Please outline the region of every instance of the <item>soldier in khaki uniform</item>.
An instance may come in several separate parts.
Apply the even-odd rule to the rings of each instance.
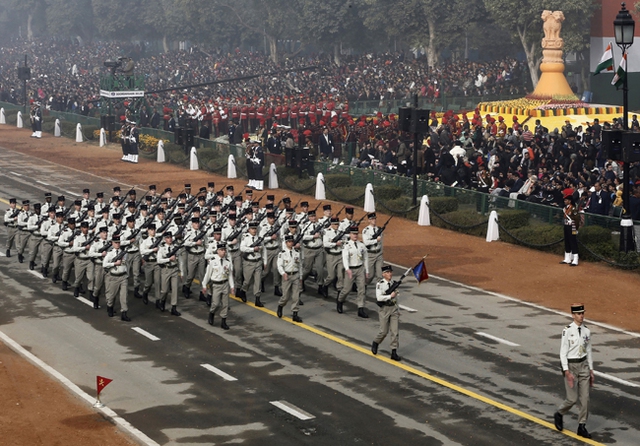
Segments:
[[[277,258],[281,248],[281,244],[279,232],[279,225],[275,220],[275,213],[269,211],[266,216],[266,222],[260,228],[260,236],[264,238],[264,245],[266,253],[264,261],[264,265],[266,265],[262,273],[262,281],[263,283],[269,273],[273,273],[274,291],[274,296],[282,296],[281,285],[281,277],[278,273],[277,264]]]
[[[242,253],[242,258],[244,282],[242,286],[242,291],[245,296],[249,286],[253,281],[253,290],[255,298],[255,307],[264,307],[260,299],[261,293],[261,279],[263,267],[263,252],[264,248],[260,239],[257,235],[258,222],[250,222],[248,232],[243,235],[240,249]]]
[[[10,257],[10,251],[13,245],[17,245],[16,240],[17,230],[17,217],[20,211],[19,209],[16,209],[17,203],[17,198],[10,198],[9,203],[9,209],[5,212],[4,219],[4,224],[7,228],[6,253],[6,257]]]
[[[365,300],[365,281],[369,276],[369,266],[367,250],[364,244],[358,240],[358,227],[353,225],[350,229],[350,239],[343,247],[342,255],[343,265],[345,269],[346,275],[343,288],[337,299],[337,309],[338,313],[343,313],[343,304],[347,297],[351,291],[354,281],[357,286],[357,297],[356,301],[358,308],[358,316],[362,318],[369,318],[364,308]]]
[[[565,384],[566,398],[554,415],[555,426],[559,431],[563,431],[563,417],[577,402],[579,406],[579,413],[577,434],[585,438],[593,438],[586,428],[586,423],[588,416],[589,396],[590,388],[594,383],[595,376],[593,366],[591,333],[584,323],[584,303],[571,304],[573,322],[564,328],[561,336],[560,358]]]
[[[187,253],[186,266],[186,274],[182,289],[184,297],[191,298],[191,287],[193,280],[197,277],[200,282],[204,279],[206,263],[204,258],[205,250],[205,235],[200,227],[200,217],[192,217],[191,222],[191,227],[185,231],[184,240],[184,244]]]
[[[149,292],[152,286],[154,287],[154,296],[158,302],[160,299],[160,287],[161,279],[160,268],[157,262],[157,254],[161,240],[160,236],[156,234],[156,225],[152,223],[147,228],[148,237],[140,243],[140,253],[144,260],[143,265],[145,280],[142,296],[142,300],[145,305],[149,302],[148,298]]]
[[[75,237],[73,244],[72,250],[75,254],[74,267],[75,280],[73,285],[74,289],[74,297],[78,297],[81,292],[82,281],[86,276],[89,291],[92,292],[94,267],[92,262],[88,254],[90,247],[92,237],[88,232],[89,224],[85,221],[80,224],[81,233]]]
[[[388,292],[395,283],[392,279],[392,268],[390,265],[382,266],[382,279],[376,284],[376,296],[377,304],[380,308],[379,313],[380,331],[372,343],[371,351],[375,355],[377,354],[379,345],[385,338],[390,331],[391,335],[390,345],[392,350],[391,359],[397,361],[401,360],[397,353],[398,343],[398,335],[399,309],[397,303],[397,291]]]
[[[103,267],[105,271],[105,290],[107,305],[108,317],[114,317],[114,305],[116,297],[119,297],[121,308],[121,320],[127,322],[131,321],[127,314],[128,310],[127,297],[128,292],[127,288],[128,280],[128,276],[126,262],[126,254],[124,254],[120,246],[120,235],[116,234],[112,236],[112,248],[103,259]]]
[[[282,296],[278,304],[277,312],[278,318],[282,317],[283,308],[291,298],[292,301],[292,320],[295,322],[302,322],[302,319],[298,316],[299,306],[300,285],[301,279],[300,273],[301,265],[300,253],[293,248],[294,240],[294,235],[286,235],[284,239],[285,241],[285,248],[278,254],[277,261],[278,272],[282,277]]]
[[[233,264],[226,256],[226,244],[220,241],[217,245],[217,253],[210,261],[202,283],[202,293],[208,296],[208,291],[209,285],[211,290],[211,299],[208,320],[209,325],[214,325],[214,316],[217,309],[221,307],[220,314],[222,319],[220,327],[228,331],[229,327],[226,322],[229,306],[229,296],[230,292],[235,294],[235,287],[233,277]]]
[[[61,275],[62,283],[62,290],[66,291],[69,286],[68,280],[75,260],[75,253],[73,249],[73,240],[75,237],[75,229],[76,223],[74,218],[69,218],[67,222],[67,226],[59,236],[57,242],[57,244],[62,251],[62,277]]]
[[[107,238],[108,234],[108,230],[106,226],[102,226],[99,231],[98,237],[91,245],[88,255],[93,263],[94,268],[93,275],[93,282],[91,285],[91,298],[95,310],[100,308],[99,304],[100,294],[105,282],[105,272],[103,266],[103,260],[106,256],[107,252],[111,245]]]
[[[323,245],[325,252],[327,276],[321,288],[321,293],[326,299],[328,296],[328,288],[336,279],[336,288],[339,294],[343,286],[345,272],[342,259],[342,248],[344,241],[344,236],[341,237],[342,232],[338,229],[340,221],[338,217],[332,217],[330,226],[325,232],[323,236]],[[337,237],[339,239],[334,241]]]
[[[178,290],[179,267],[172,235],[171,231],[167,231],[164,235],[164,243],[161,244],[157,254],[157,262],[160,268],[161,284],[160,299],[156,300],[156,307],[162,311],[165,311],[165,305],[168,294],[171,293],[171,314],[175,316],[181,316],[181,313],[177,311]]]
[[[383,253],[383,235],[375,236],[379,229],[376,225],[376,213],[371,213],[368,215],[369,225],[362,230],[362,240],[368,251],[368,265],[370,276],[366,283],[369,284],[374,280],[378,280],[382,277]]]

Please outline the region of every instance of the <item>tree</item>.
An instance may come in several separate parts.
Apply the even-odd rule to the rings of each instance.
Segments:
[[[543,36],[541,15],[543,10],[562,10],[565,16],[561,34],[564,41],[564,52],[582,52],[588,47],[589,41],[590,20],[597,5],[595,0],[484,0],[485,6],[497,24],[510,33],[514,39],[519,41],[525,52],[533,86],[537,85],[539,78],[538,71],[542,58],[541,40]]]
[[[47,26],[48,30],[51,35],[63,36],[67,37],[72,36],[77,36],[84,40],[92,40],[94,30],[93,19],[93,10],[90,2],[83,0],[46,0],[47,6]]]
[[[15,12],[19,12],[21,21],[26,19],[27,40],[32,41],[34,36],[33,27],[34,19],[38,16],[44,16],[46,8],[46,5],[43,0],[6,0],[8,8]]]

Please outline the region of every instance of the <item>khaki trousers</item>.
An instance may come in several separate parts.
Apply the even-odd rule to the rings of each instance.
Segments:
[[[292,300],[292,304],[291,308],[292,312],[298,312],[299,307],[300,285],[300,276],[299,272],[294,274],[288,274],[287,280],[282,279],[282,295],[279,301],[278,305],[284,307],[291,298]]]
[[[126,259],[127,269],[129,272],[129,274],[133,276],[133,282],[134,288],[139,288],[141,284],[140,272],[141,264],[142,259],[139,251],[135,251],[133,252],[127,252]]]
[[[29,252],[29,259],[28,257],[29,262],[35,262],[39,249],[43,241],[42,237],[32,234],[30,237],[28,246]]]
[[[374,340],[379,345],[385,338],[389,332],[391,333],[390,344],[391,349],[398,349],[398,337],[399,333],[398,329],[399,317],[399,313],[397,305],[389,306],[384,306],[379,308],[379,315],[380,329],[378,334]]]
[[[588,416],[588,410],[590,386],[590,373],[587,359],[579,363],[568,363],[569,370],[574,376],[574,384],[573,388],[569,387],[566,377],[564,377],[566,394],[566,398],[557,410],[560,414],[565,415],[577,402],[579,406],[579,411],[578,424],[586,424]]]
[[[370,275],[369,279],[365,282],[368,284],[372,282],[377,283],[382,277],[382,267],[384,262],[383,257],[383,250],[378,253],[373,254],[369,253],[368,256],[368,263]]]
[[[103,267],[101,263],[96,264],[94,261],[94,267],[92,288],[91,289],[94,295],[94,296],[98,297],[105,283],[105,272]],[[105,294],[106,296],[106,289]]]
[[[63,282],[68,282],[71,270],[74,264],[76,257],[74,253],[63,252],[62,261],[62,268],[63,268],[61,277]]]
[[[267,259],[263,262],[267,265],[264,269],[262,273],[262,281],[267,277],[269,273],[273,273],[273,280],[275,288],[281,286],[282,279],[277,269],[277,258],[279,253],[279,249],[267,249]]]
[[[315,270],[317,274],[317,284],[320,285],[324,283],[324,252],[322,248],[314,249],[307,248],[303,246],[302,251],[303,268],[302,279],[305,280],[312,271]]]
[[[165,301],[169,293],[170,291],[171,293],[170,303],[172,306],[177,305],[178,297],[178,289],[179,267],[161,267],[160,270],[161,281],[160,290],[161,300]]]
[[[145,281],[143,292],[149,292],[153,284],[154,292],[154,296],[156,299],[160,299],[160,289],[161,279],[160,268],[156,261],[150,262],[145,262],[143,268],[144,269]]]
[[[7,226],[7,233],[6,248],[7,250],[11,249],[14,245],[17,246],[17,242],[16,238],[18,231],[17,227],[13,226],[14,227]]]
[[[253,293],[255,297],[259,297],[261,294],[261,282],[263,263],[263,259],[259,259],[256,261],[251,261],[243,259],[242,265],[243,269],[243,274],[245,279],[241,289],[246,292],[248,289],[253,280]]]
[[[119,297],[122,312],[128,311],[127,296],[128,275],[126,274],[119,276],[114,276],[110,273],[106,273],[105,278],[105,290],[107,306],[113,307],[115,302],[116,297]]]
[[[323,285],[326,286],[330,285],[333,281],[333,280],[337,278],[336,288],[339,292],[343,287],[345,272],[342,260],[342,254],[333,254],[325,253],[327,272],[328,273]]]
[[[210,313],[215,313],[218,308],[220,308],[220,316],[223,318],[227,318],[229,307],[229,297],[230,291],[229,282],[225,280],[225,283],[219,284],[214,284],[212,283],[210,287],[211,291],[212,301],[210,309]]]
[[[352,273],[352,278],[351,280],[345,272],[344,286],[338,297],[338,302],[344,302],[351,291],[353,283],[356,283],[357,287],[357,295],[356,302],[358,308],[364,308],[365,300],[365,272],[364,265],[360,266],[361,267],[351,269]]]
[[[196,275],[201,284],[205,274],[206,262],[204,258],[204,251],[200,254],[195,254],[187,253],[187,269],[186,277],[183,283],[184,286],[191,288],[192,283]]]
[[[75,280],[73,286],[74,288],[80,286],[82,282],[82,279],[86,276],[88,283],[88,287],[89,291],[92,291],[94,270],[94,265],[91,259],[80,259],[79,257],[75,257],[74,266]]]

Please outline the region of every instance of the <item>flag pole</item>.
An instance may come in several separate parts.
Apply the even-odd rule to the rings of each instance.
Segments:
[[[104,406],[104,405],[100,400],[100,395],[98,391],[97,394],[96,399],[97,397],[96,403],[92,406],[95,408],[103,408]]]

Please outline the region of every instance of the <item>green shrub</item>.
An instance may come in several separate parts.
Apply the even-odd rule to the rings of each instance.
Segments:
[[[448,212],[450,213],[441,214],[442,219],[435,215],[431,220],[431,223],[435,226],[477,236],[486,236],[487,223],[487,218],[474,212],[460,211]]]
[[[564,251],[563,230],[562,226],[554,225],[539,225],[535,226],[525,226],[508,231],[517,239],[513,238],[503,231],[500,232],[500,239],[506,242],[525,246],[530,245],[543,245],[556,244],[546,247],[538,246],[534,249],[553,252],[560,254]],[[559,241],[559,243],[554,243]]]
[[[329,174],[324,177],[325,181],[325,185],[329,188],[334,189],[339,188],[348,187],[352,185],[351,178],[348,174]]]
[[[205,169],[212,172],[217,171],[221,171],[223,167],[227,166],[227,160],[219,158],[212,158],[205,161],[199,161]]]
[[[96,130],[100,130],[98,126],[94,125],[86,125],[82,126],[82,133],[85,138],[89,140],[93,140],[94,138],[94,133]]]
[[[499,213],[499,223],[508,230],[512,230],[518,228],[524,227],[529,225],[530,213],[526,211],[520,210],[501,210]]]
[[[586,245],[594,245],[606,243],[611,243],[612,238],[611,235],[611,230],[600,226],[586,226],[579,229],[578,239]]]
[[[332,189],[331,193],[328,189],[326,192],[327,199],[333,200],[340,201],[352,204],[356,206],[364,206],[364,189],[359,186],[351,186],[340,188]]]
[[[305,193],[310,194],[314,194],[314,189],[310,188],[315,185],[316,180],[312,178],[298,178],[297,174],[289,176],[283,177],[280,176],[280,171],[278,177],[280,187],[288,188],[292,190],[303,190],[310,189]]]
[[[600,257],[624,264],[633,263],[637,264],[637,259],[634,263],[632,258],[622,258],[625,253],[620,253],[618,247],[609,239],[608,241],[591,244],[584,244],[586,245],[579,244],[579,253],[581,260],[596,261],[600,261],[599,256]]]
[[[397,199],[403,196],[403,192],[401,188],[396,186],[386,185],[384,186],[379,186],[374,188],[374,194],[376,199],[385,202]]]
[[[431,210],[438,214],[445,214],[457,211],[459,203],[455,197],[430,197],[429,201],[431,201],[429,205]]]

